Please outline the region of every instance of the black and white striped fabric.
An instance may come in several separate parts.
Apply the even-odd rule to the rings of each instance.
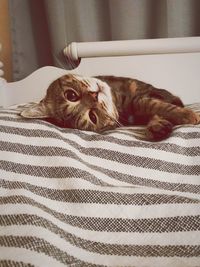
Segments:
[[[108,132],[104,135],[71,129],[62,129],[44,121],[38,120],[25,120],[19,116],[20,107],[15,109],[0,110],[0,220],[0,266],[26,267],[30,266],[51,267],[71,266],[76,267],[88,266],[101,267],[105,266],[120,267],[126,266],[139,267],[200,267],[200,126],[186,126],[175,129],[171,137],[164,141],[155,143],[138,140],[135,136],[135,128],[123,128]]]

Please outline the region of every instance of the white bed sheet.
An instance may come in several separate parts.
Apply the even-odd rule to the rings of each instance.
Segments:
[[[22,107],[0,110],[0,185],[0,266],[46,266],[50,267],[71,266],[112,266],[165,267],[172,266],[177,267],[200,266],[200,126],[186,126],[175,129],[171,137],[164,141],[155,143],[138,140],[134,133],[134,127],[126,128],[119,128],[101,135],[96,133],[77,130],[60,128],[41,120],[27,120],[19,116]]]

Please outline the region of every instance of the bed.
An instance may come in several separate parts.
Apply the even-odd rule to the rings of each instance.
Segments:
[[[189,108],[200,111],[200,74],[200,39],[195,37],[195,50],[190,45],[194,43],[194,38],[174,39],[177,49],[171,49],[167,39],[162,40],[166,49],[152,51],[149,45],[152,41],[146,41],[143,52],[122,55],[102,56],[88,55],[78,60],[79,67],[69,71],[60,68],[49,66],[39,69],[21,81],[10,83],[0,79],[0,186],[0,266],[24,267],[30,266],[51,267],[72,266],[103,267],[107,266],[118,267],[169,267],[200,267],[200,125],[187,125],[175,128],[173,133],[168,139],[158,142],[141,141],[138,136],[142,127],[123,127],[101,134],[73,129],[60,128],[46,121],[35,119],[28,120],[20,116],[21,110],[32,102],[38,101],[42,98],[49,83],[58,77],[68,72],[86,75],[109,74],[134,77],[171,90],[182,98]],[[160,44],[158,39],[153,41],[155,45]],[[183,42],[185,49],[181,49]]]

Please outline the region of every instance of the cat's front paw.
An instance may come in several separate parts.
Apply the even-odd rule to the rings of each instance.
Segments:
[[[148,124],[146,128],[146,139],[150,141],[160,141],[167,138],[171,133],[173,128],[173,124],[167,120],[163,119],[158,116],[154,116],[154,117]]]

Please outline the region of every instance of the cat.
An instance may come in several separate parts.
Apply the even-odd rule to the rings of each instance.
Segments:
[[[196,124],[200,123],[200,115],[189,109],[185,108],[180,98],[175,96],[165,89],[159,89],[147,83],[135,79],[123,77],[107,76],[86,77],[75,74],[66,74],[51,83],[47,90],[46,95],[40,102],[22,111],[21,116],[28,118],[40,118],[49,120],[50,122],[62,127],[77,128],[77,129],[93,131],[100,133],[125,125],[145,125],[145,139],[151,141],[159,141],[165,139],[171,135],[174,125],[191,124]]]

